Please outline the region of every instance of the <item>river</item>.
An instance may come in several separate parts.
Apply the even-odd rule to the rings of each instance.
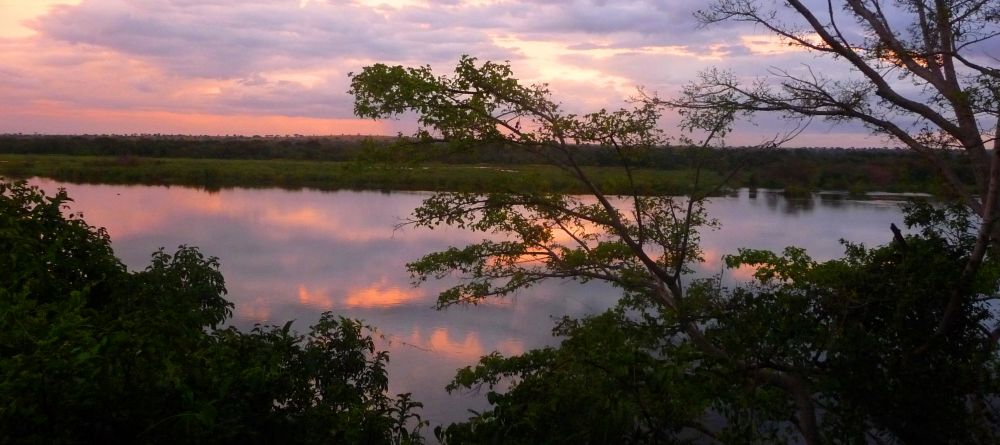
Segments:
[[[234,324],[243,329],[258,323],[279,325],[293,318],[301,331],[327,310],[366,321],[378,329],[390,354],[390,393],[409,392],[426,405],[422,413],[432,426],[465,418],[467,410],[487,407],[482,394],[446,394],[444,387],[457,369],[492,351],[513,354],[559,341],[549,334],[555,318],[597,313],[613,305],[616,293],[609,285],[549,282],[509,299],[436,312],[432,306],[444,283],[429,282],[418,288],[412,287],[404,265],[428,252],[478,241],[480,236],[452,229],[393,229],[429,194],[406,192],[391,193],[346,191],[330,192],[269,189],[230,189],[214,192],[180,187],[83,185],[36,179],[30,182],[50,192],[64,186],[74,200],[71,210],[82,213],[89,224],[107,228],[116,253],[131,269],[143,269],[154,250],[165,246],[169,253],[180,244],[197,246],[206,254],[220,258],[231,300],[235,302]],[[890,241],[889,223],[903,224],[898,199],[851,200],[829,195],[815,195],[810,199],[790,200],[777,193],[740,191],[732,196],[713,198],[707,207],[711,216],[720,220],[721,229],[701,234],[706,262],[698,267],[701,274],[722,272],[721,256],[742,247],[779,250],[789,245],[805,247],[814,259],[830,259],[842,254],[840,238],[872,245]],[[727,278],[740,278],[741,271],[726,271]]]

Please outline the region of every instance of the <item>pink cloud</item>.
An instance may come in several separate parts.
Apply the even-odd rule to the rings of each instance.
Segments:
[[[193,1],[144,2],[128,0],[40,0],[29,7],[4,5],[0,12],[11,31],[0,36],[0,132],[23,133],[350,134],[391,134],[413,130],[413,119],[380,124],[353,119],[346,74],[376,62],[432,66],[445,73],[462,53],[488,60],[509,60],[520,78],[528,82],[548,82],[567,111],[579,113],[620,106],[640,86],[669,96],[700,70],[715,65],[733,68],[742,76],[762,75],[768,66],[796,66],[805,61],[832,75],[847,75],[839,67],[791,51],[754,30],[740,25],[699,29],[691,14],[698,2],[637,0],[611,2],[526,0],[434,2],[419,0],[315,0]],[[841,127],[835,140],[865,143],[867,131],[859,127]],[[753,143],[774,135],[772,121],[748,130],[757,132],[732,143]],[[808,145],[824,145],[832,139],[819,125]],[[664,128],[673,127],[676,117],[666,115]]]

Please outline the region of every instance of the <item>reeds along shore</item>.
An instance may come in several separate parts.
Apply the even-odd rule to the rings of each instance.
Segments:
[[[443,145],[393,144],[391,138],[339,137],[318,138],[308,137],[68,136],[0,135],[0,175],[17,178],[40,176],[69,182],[183,185],[212,189],[230,187],[269,187],[331,189],[434,190],[491,192],[522,191],[585,193],[581,185],[538,156],[524,151],[486,145],[460,149]],[[698,150],[680,147],[663,147],[628,153],[635,191],[642,194],[682,194],[690,192],[696,166],[701,166],[700,190],[735,172],[725,186],[791,190],[795,195],[821,190],[908,192],[937,193],[941,190],[935,173],[910,151],[882,149],[716,149]],[[575,157],[607,194],[633,193],[619,154],[597,147],[579,147]]]

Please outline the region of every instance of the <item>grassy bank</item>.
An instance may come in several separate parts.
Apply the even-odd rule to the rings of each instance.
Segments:
[[[252,187],[309,188],[325,190],[347,189],[465,191],[546,191],[570,193],[587,193],[579,183],[556,167],[544,165],[485,166],[473,165],[437,164],[402,166],[373,165],[356,162],[204,159],[2,154],[0,158],[0,175],[11,178],[43,177],[69,182],[84,183],[167,185],[182,185],[213,189],[236,187]],[[644,194],[677,194],[686,192],[693,179],[693,171],[640,169],[635,172],[637,187]],[[615,167],[586,167],[585,169],[606,193],[629,193],[627,178],[622,169]],[[718,175],[708,172],[702,174],[703,181],[719,181]]]
[[[547,190],[565,192],[586,192],[555,168],[542,165],[546,157],[528,151],[486,144],[459,148],[444,144],[413,144],[386,137],[356,136],[322,137],[219,137],[197,136],[84,136],[0,135],[0,166],[0,174],[24,176],[38,175],[79,182],[179,184],[211,188],[240,186],[335,189],[458,190]],[[701,164],[712,179],[739,167],[740,173],[728,186],[787,190],[794,196],[821,190],[844,190],[858,194],[872,191],[941,193],[938,175],[924,160],[909,150],[873,149],[755,149],[751,148],[699,149],[688,147],[659,147],[629,151],[629,164],[639,168],[640,189],[647,193],[677,193],[687,191],[692,166]],[[574,147],[574,155],[610,192],[625,192],[625,179],[619,167],[621,160],[616,151],[594,146]],[[972,181],[971,172],[960,154],[942,152],[941,157],[963,180]]]

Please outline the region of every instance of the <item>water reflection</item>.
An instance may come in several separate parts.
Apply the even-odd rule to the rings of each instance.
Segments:
[[[834,208],[840,207],[844,205],[848,198],[847,194],[837,193],[821,193],[823,194],[818,194],[818,198],[822,201],[822,205]]]
[[[411,288],[404,264],[428,252],[480,240],[477,235],[445,228],[430,230],[392,229],[427,195],[418,193],[338,192],[228,189],[212,193],[181,187],[74,185],[38,180],[33,182],[50,191],[65,186],[74,200],[73,210],[82,212],[90,224],[107,227],[118,255],[133,269],[144,268],[152,251],[184,244],[199,246],[206,254],[220,257],[231,299],[236,303],[234,324],[244,328],[260,323],[280,324],[293,318],[300,330],[317,319],[320,312],[328,310],[362,319],[379,328],[392,355],[390,366],[390,392],[410,391],[425,404],[424,416],[434,424],[465,418],[468,410],[486,406],[480,395],[447,395],[443,389],[456,368],[472,363],[481,355],[495,351],[511,354],[555,342],[549,333],[555,319],[563,315],[580,316],[601,311],[614,304],[615,289],[605,285],[550,281],[512,298],[469,308],[432,309],[437,293],[454,282],[429,282],[419,288]],[[788,200],[778,193],[742,191],[732,196],[715,199],[708,205],[709,214],[721,221],[723,229],[701,235],[706,261],[698,268],[701,274],[722,272],[721,256],[741,247],[779,250],[790,244],[805,247],[814,258],[825,259],[840,255],[839,238],[874,244],[890,241],[889,222],[902,225],[898,206],[892,201],[861,201],[820,199]],[[730,279],[748,279],[754,270],[747,268],[725,272]]]

